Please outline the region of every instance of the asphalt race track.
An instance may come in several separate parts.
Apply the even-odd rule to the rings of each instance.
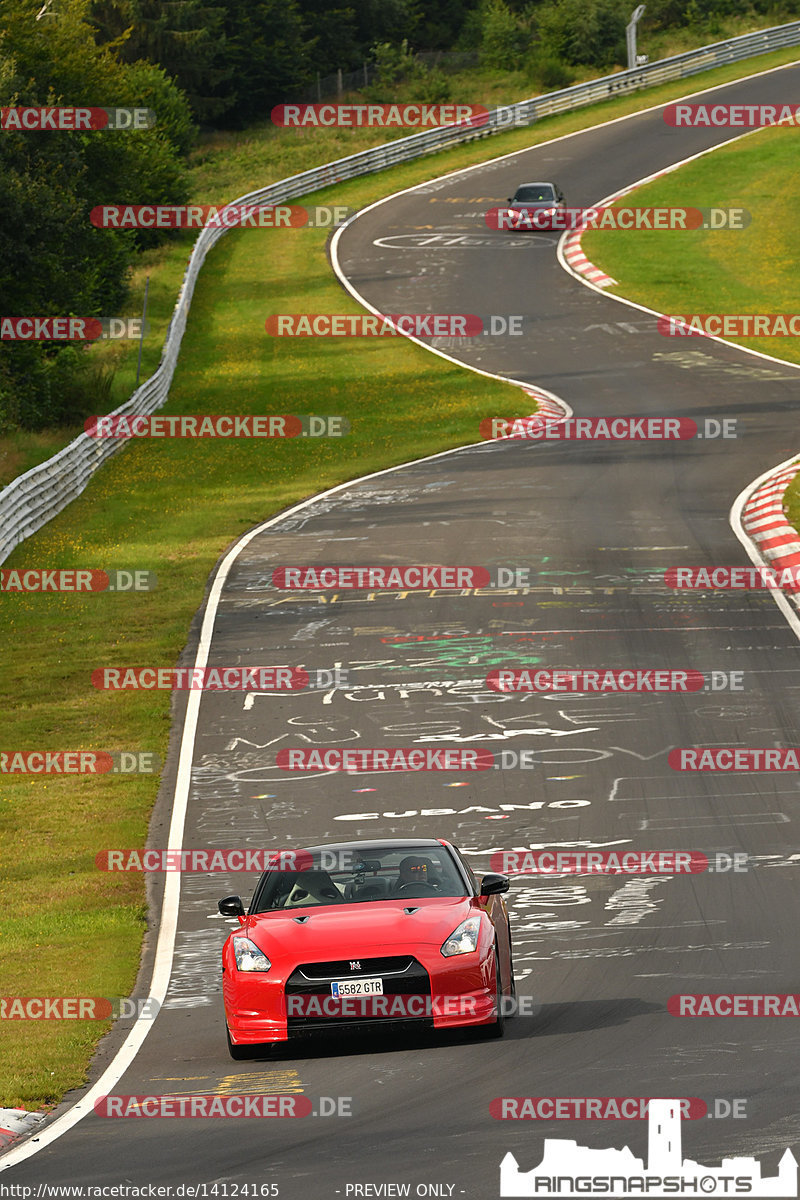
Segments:
[[[786,457],[795,443],[800,372],[703,339],[665,339],[650,317],[585,288],[556,263],[556,235],[511,235],[487,230],[482,214],[524,181],[556,178],[571,205],[585,205],[741,131],[668,128],[659,109],[416,188],[366,212],[341,237],[339,257],[350,284],[380,311],[525,314],[526,336],[435,344],[470,365],[542,386],[564,399],[579,416],[659,416],[736,418],[736,439],[669,442],[488,442],[353,484],[258,533],[238,556],[223,591],[208,665],[285,664],[350,671],[346,685],[291,695],[208,693],[202,698],[184,845],[195,847],[294,846],[361,835],[452,837],[481,871],[493,850],[542,846],[696,850],[750,855],[748,871],[684,876],[516,878],[509,897],[519,990],[542,1007],[509,1023],[501,1043],[468,1034],[301,1043],[261,1060],[233,1063],[225,1048],[218,955],[232,922],[217,915],[216,899],[237,891],[249,900],[254,876],[185,875],[168,1000],[116,1094],[300,1092],[311,1097],[350,1097],[352,1115],[283,1120],[109,1120],[89,1115],[64,1136],[3,1175],[1,1183],[277,1184],[284,1200],[336,1200],[367,1184],[439,1185],[439,1195],[489,1200],[499,1195],[499,1163],[510,1150],[525,1170],[539,1163],[545,1135],[647,1155],[647,1122],[497,1121],[489,1103],[499,1096],[682,1097],[746,1101],[744,1118],[682,1123],[687,1156],[716,1167],[724,1156],[756,1154],[766,1175],[798,1137],[797,1035],[790,1018],[680,1019],[667,1013],[667,999],[677,992],[793,993],[800,975],[797,929],[796,782],[790,774],[677,773],[666,762],[673,746],[782,746],[796,742],[797,638],[767,592],[674,592],[662,580],[667,566],[747,564],[727,519],[730,506],[747,483]],[[530,586],[454,593],[288,593],[270,587],[271,568],[286,564],[409,564],[421,562],[530,568]],[[744,691],[628,696],[501,695],[485,687],[489,669],[526,663],[554,666],[670,667],[743,673]],[[293,776],[272,765],[281,746],[484,746],[496,751],[534,751],[535,768],[459,774]],[[800,81],[798,67],[714,90],[719,102],[785,102]],[[174,746],[151,841],[163,846],[176,757]],[[197,626],[184,662],[194,661]]]

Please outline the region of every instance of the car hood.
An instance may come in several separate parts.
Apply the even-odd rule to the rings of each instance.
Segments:
[[[482,911],[481,905],[472,897],[429,898],[425,897],[314,907],[262,914],[249,917],[242,932],[251,937],[270,957],[279,952],[298,961],[327,960],[350,957],[358,953],[387,954],[392,949],[406,949],[416,944],[441,945],[453,931],[470,913]]]

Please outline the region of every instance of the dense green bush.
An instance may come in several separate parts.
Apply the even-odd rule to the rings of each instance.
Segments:
[[[0,106],[137,106],[154,108],[158,124],[149,131],[5,131],[0,139],[0,205],[5,216],[0,226],[0,289],[5,317],[111,316],[118,313],[126,295],[128,272],[138,246],[150,244],[165,234],[125,232],[95,228],[88,217],[93,207],[106,203],[180,203],[189,198],[186,171],[181,157],[192,141],[194,129],[187,101],[160,68],[147,63],[125,65],[112,48],[98,48],[88,17],[88,0],[58,0],[57,12],[38,21],[39,0],[5,0],[0,6]],[[0,346],[0,423],[36,428],[78,420],[86,405],[95,408],[103,381],[95,378],[80,344],[2,342]]]

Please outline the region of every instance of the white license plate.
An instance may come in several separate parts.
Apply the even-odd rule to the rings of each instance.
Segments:
[[[372,978],[364,978],[331,982],[331,991],[333,996],[345,997],[367,995],[383,995],[383,982],[382,978],[376,977]]]

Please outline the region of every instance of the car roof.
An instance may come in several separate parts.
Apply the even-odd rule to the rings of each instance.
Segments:
[[[530,182],[525,182],[517,185],[518,188],[525,187],[555,187],[556,185],[551,181],[534,181]]]
[[[432,838],[413,838],[400,837],[388,839],[384,838],[352,840],[301,847],[305,850],[312,853],[318,850],[328,849],[333,850],[351,847],[369,846],[376,848],[398,846],[420,848],[425,847],[432,848],[441,848],[443,844],[450,844],[443,840]]]

